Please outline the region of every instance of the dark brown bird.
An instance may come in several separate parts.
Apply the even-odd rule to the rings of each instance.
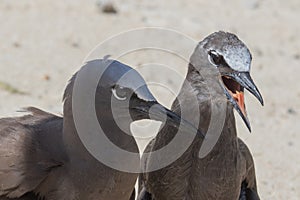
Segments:
[[[125,129],[129,130],[130,123],[135,120],[148,119],[163,121],[167,118],[176,127],[180,122],[180,117],[165,108],[157,102],[148,89],[142,77],[130,67],[114,60],[103,59],[88,62],[71,79],[65,91],[64,98],[64,117],[57,116],[32,107],[26,109],[31,113],[22,117],[0,119],[0,200],[33,200],[41,198],[48,200],[129,200],[133,192],[138,173],[123,171],[106,166],[95,158],[82,143],[75,126],[74,113],[75,105],[73,97],[75,83],[79,73],[87,75],[84,80],[96,83],[95,98],[91,100],[95,102],[94,108],[98,120],[108,139],[117,146],[127,151],[136,153],[134,157],[117,157],[113,159],[127,162],[129,166],[139,168],[139,159],[138,148],[134,138],[117,125],[112,110],[112,102],[115,102],[114,113],[120,119]],[[84,114],[85,110],[81,110],[81,123],[89,125],[89,112]],[[99,81],[94,73],[100,70],[104,72]],[[80,98],[88,95],[87,90],[79,90]],[[101,154],[115,155],[109,150],[105,149]],[[84,107],[88,102],[84,100],[80,106]],[[129,115],[123,114],[128,111]],[[123,76],[125,79],[120,80]]]
[[[251,92],[263,104],[262,97],[249,74],[252,57],[246,45],[233,34],[224,32],[217,32],[210,35],[198,44],[191,57],[187,75],[177,99],[173,103],[171,110],[178,114],[182,113],[181,108],[184,104],[187,113],[191,114],[183,118],[193,123],[202,132],[206,134],[205,139],[196,136],[186,151],[173,163],[159,170],[145,173],[140,177],[140,193],[138,199],[148,200],[152,199],[159,200],[210,200],[259,200],[257,189],[254,164],[250,151],[242,140],[238,138],[233,110],[234,107],[246,124],[250,132],[250,124],[247,117],[244,101],[244,88]],[[158,134],[156,138],[148,145],[145,152],[150,152],[149,156],[144,156],[145,170],[154,165],[156,161],[152,156],[151,152],[158,150],[169,144],[178,132],[177,128],[165,126]],[[196,115],[200,116],[200,122],[193,122]],[[212,137],[216,139],[216,143],[209,143]],[[190,102],[195,95],[198,101]]]

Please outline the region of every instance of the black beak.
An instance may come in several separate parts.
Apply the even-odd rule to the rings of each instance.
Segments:
[[[229,79],[225,77],[226,81],[225,82],[223,78],[223,82],[225,86],[224,91],[227,97],[233,106],[237,111],[242,118],[246,125],[249,131],[251,132],[251,128],[249,120],[248,120],[244,102],[244,95],[243,93],[245,88],[257,98],[261,104],[262,105],[264,105],[263,99],[259,91],[253,81],[249,73],[250,72],[228,72],[222,76],[227,77],[229,77]],[[230,78],[240,86],[231,87],[236,84],[234,83],[230,83]]]
[[[179,128],[182,130],[186,130],[186,131],[200,135],[200,137],[204,138],[204,135],[194,126],[189,122],[181,118],[180,116],[166,108],[160,104],[156,101],[151,101],[143,104],[143,106],[138,106],[133,109],[139,113],[143,116],[142,118],[150,119],[163,122],[163,123],[167,121],[169,126],[170,125],[174,127]]]
[[[235,74],[232,76],[231,77],[243,87],[245,88],[257,98],[263,107],[264,104],[262,96],[259,91],[251,77],[249,73],[250,72],[238,72],[240,73]]]

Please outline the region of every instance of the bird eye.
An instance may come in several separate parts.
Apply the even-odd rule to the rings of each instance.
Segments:
[[[216,65],[214,66],[219,66],[222,62],[223,59],[221,55],[219,55],[216,51],[212,50],[208,52],[208,58],[211,64]]]
[[[129,95],[129,93],[128,89],[118,85],[116,85],[116,86],[112,88],[112,92],[116,99],[121,100],[126,100]]]

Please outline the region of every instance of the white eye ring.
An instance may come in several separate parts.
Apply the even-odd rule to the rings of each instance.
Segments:
[[[122,101],[127,99],[126,95],[125,97],[122,97],[118,96],[118,95],[115,88],[112,88],[112,92],[115,98]],[[122,89],[121,87],[120,89]]]
[[[212,56],[220,57],[218,56],[220,56],[216,51],[212,50],[210,51],[209,51],[208,55],[208,59],[211,64],[217,67],[218,67],[218,65],[214,60]]]

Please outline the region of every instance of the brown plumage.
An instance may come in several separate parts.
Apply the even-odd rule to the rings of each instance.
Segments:
[[[171,110],[180,115],[182,105],[186,105],[185,110],[190,115],[184,117],[191,122],[210,138],[219,134],[216,132],[209,132],[210,123],[217,125],[223,119],[215,116],[224,116],[224,124],[221,128],[221,133],[211,151],[204,158],[198,156],[201,148],[204,143],[201,137],[196,136],[191,144],[185,152],[173,163],[159,170],[145,173],[140,176],[140,188],[139,200],[180,200],[184,199],[189,200],[259,200],[257,191],[254,164],[251,154],[244,142],[237,137],[236,127],[233,108],[237,109],[250,131],[250,124],[246,115],[243,99],[243,89],[245,88],[257,97],[262,104],[262,98],[251,78],[249,74],[251,59],[251,55],[245,44],[240,41],[235,35],[223,32],[216,32],[207,37],[199,43],[191,57],[187,75],[182,87],[177,97],[180,101],[175,100]],[[178,132],[178,129],[173,127],[163,127],[156,137],[147,147],[145,152],[149,152],[160,149],[170,142]],[[144,156],[145,166],[145,170],[155,162],[150,153],[148,157]],[[196,115],[200,116],[200,122],[193,122]],[[197,101],[191,103],[191,101],[196,94]],[[213,119],[218,119],[215,121],[210,121]],[[199,108],[200,113],[196,112]]]
[[[65,91],[64,98],[64,116],[57,116],[32,107],[26,109],[30,114],[20,117],[0,119],[0,200],[34,200],[40,198],[47,200],[125,200],[134,198],[134,187],[138,173],[117,170],[103,164],[90,154],[81,141],[78,135],[74,120],[72,98],[75,80],[79,76],[77,72],[70,81]],[[117,102],[115,111],[128,131],[131,122],[136,120],[152,118],[156,120],[164,121],[166,115],[174,126],[178,125],[181,118],[159,104],[149,91],[142,77],[130,67],[119,62],[106,59],[100,60],[94,60],[85,64],[80,71],[88,76],[83,80],[96,82],[95,107],[97,118],[108,138],[119,147],[131,152],[135,152],[136,158],[129,157],[113,158],[117,160],[122,159],[132,165],[138,160],[136,168],[139,168],[139,159],[138,148],[133,136],[122,131],[116,123],[112,114],[111,101]],[[88,75],[95,75],[95,70],[103,70],[103,75],[98,83],[97,77],[92,78]],[[129,81],[120,82],[119,79],[129,73]],[[80,96],[86,96],[85,90],[80,90]],[[82,113],[84,122],[89,118]],[[140,88],[132,88],[135,83]],[[122,114],[129,111],[130,116]],[[157,109],[149,109],[155,105]]]
[[[50,172],[61,166],[66,159],[66,156],[63,150],[61,136],[62,138],[62,118],[40,110],[36,108],[31,107],[26,109],[30,114],[22,117],[12,118],[5,118],[0,120],[0,196],[5,196],[12,198],[20,197],[26,193],[34,190],[43,182]],[[23,197],[20,199],[29,199],[29,197]],[[0,199],[7,199],[3,197],[0,197]],[[33,196],[33,194],[29,194],[28,196]]]

